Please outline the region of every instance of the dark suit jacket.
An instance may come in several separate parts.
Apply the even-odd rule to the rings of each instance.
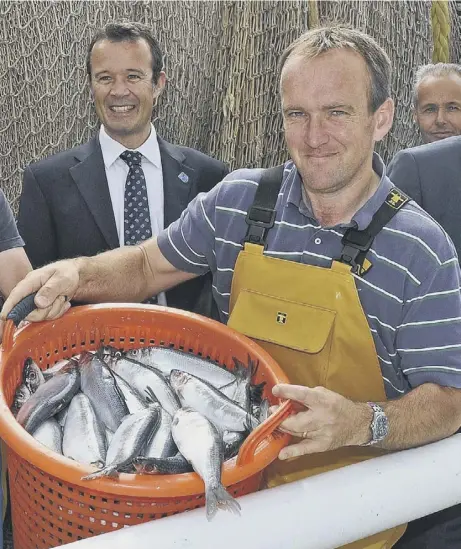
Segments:
[[[120,247],[99,140],[96,136],[86,144],[57,154],[30,165],[25,169],[18,221],[19,231],[25,242],[25,249],[34,268],[61,259],[82,256],[92,256],[104,251]],[[164,184],[164,222],[165,228],[178,218],[191,200],[200,192],[206,192],[224,178],[228,171],[223,163],[196,150],[171,144],[159,138]],[[207,275],[187,282],[167,292],[168,305],[209,315],[211,303],[211,276]],[[189,177],[185,184],[178,176],[183,172]]]
[[[411,197],[442,226],[452,239],[459,257],[461,257],[461,137],[451,137],[432,143],[404,150],[396,154],[388,168],[388,174],[393,183]]]

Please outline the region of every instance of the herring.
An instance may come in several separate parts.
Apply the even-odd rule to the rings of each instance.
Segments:
[[[199,413],[189,408],[184,408],[177,411],[172,421],[172,434],[179,451],[191,464],[194,470],[202,479],[205,485],[206,511],[207,520],[211,520],[216,514],[218,507],[239,514],[241,508],[239,504],[226,490],[221,482],[221,471],[223,459],[223,444],[220,434],[214,425]]]
[[[55,418],[51,417],[40,425],[32,434],[33,438],[49,449],[59,454],[62,454],[62,442],[63,436],[61,428]]]
[[[182,371],[177,370],[173,370],[170,375],[170,380],[184,407],[189,407],[199,412],[208,419],[221,430],[233,431],[240,432],[250,430],[259,425],[259,421],[245,410],[237,404],[224,395],[217,389],[192,375]]]
[[[135,390],[120,376],[113,371],[112,373],[115,377],[116,382],[122,393],[125,399],[129,413],[136,413],[146,408],[147,404],[140,394]]]
[[[173,439],[171,431],[172,417],[167,411],[160,407],[160,416],[158,428],[153,433],[148,442],[144,451],[145,457],[152,458],[165,458],[173,456],[177,451],[177,449]],[[147,390],[149,396],[152,398],[152,391],[149,386]]]
[[[43,384],[28,398],[19,411],[16,419],[24,428],[27,432],[32,433],[45,421],[67,406],[67,405],[80,388],[80,375],[78,366],[75,364],[67,367]]]
[[[26,359],[24,364],[23,375],[23,381],[31,393],[33,393],[37,390],[39,386],[45,383],[45,379],[41,370],[31,357]]]
[[[106,454],[106,444],[105,429],[103,425],[99,420],[88,397],[84,393],[79,393],[73,397],[69,406],[65,421],[62,446],[63,450],[63,455],[80,463],[88,465],[104,466]]]
[[[168,381],[160,371],[153,367],[147,366],[133,360],[117,355],[108,357],[106,354],[105,359],[110,368],[123,379],[136,391],[141,395],[145,394],[147,387],[151,388],[156,398],[162,407],[172,416],[180,407],[180,403],[175,393],[171,387]]]
[[[163,458],[156,458],[141,456],[134,459],[133,463],[138,474],[181,474],[193,471],[193,469],[189,462],[179,453],[174,456]]]
[[[49,368],[41,372],[44,377],[45,381],[46,381],[58,373],[70,363],[68,362],[77,363],[80,355],[76,355],[69,359],[63,359],[59,361]]]
[[[14,396],[12,405],[11,409],[14,416],[16,416],[23,405],[30,397],[31,393],[27,386],[23,382],[17,389]]]
[[[212,362],[183,351],[158,347],[144,347],[146,348],[134,349],[125,352],[126,357],[137,361],[148,366],[153,366],[162,372],[164,376],[169,376],[172,370],[180,370],[189,373],[206,381],[215,387],[220,388],[230,384],[236,380],[236,376],[231,372],[220,366]]]
[[[105,476],[117,476],[117,470],[130,465],[135,457],[139,455],[149,436],[155,429],[159,422],[160,416],[160,407],[157,403],[135,414],[131,414],[125,417],[117,430],[114,434],[107,450],[105,465],[101,470],[86,476],[82,477],[82,480],[91,480]]]
[[[120,425],[124,417],[129,413],[125,399],[116,382],[114,375],[107,366],[98,356],[87,353],[82,353],[79,363],[81,370],[81,385],[82,391],[89,399],[100,421],[110,430],[115,432]]]

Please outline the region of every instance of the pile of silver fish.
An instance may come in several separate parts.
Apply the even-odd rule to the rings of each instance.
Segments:
[[[50,449],[82,464],[95,466],[96,470],[82,479],[89,480],[105,476],[117,477],[120,472],[143,474],[178,474],[194,471],[204,480],[207,517],[210,521],[220,507],[239,514],[240,506],[221,484],[222,463],[236,456],[246,436],[269,415],[269,402],[262,398],[263,384],[257,385],[250,383],[258,367],[249,358],[246,366],[234,357],[234,370],[230,370],[189,353],[162,347],[148,347],[125,351],[103,346],[96,352],[84,352],[42,371],[30,357],[24,362],[23,381],[15,393],[12,410],[18,422],[39,442]]]

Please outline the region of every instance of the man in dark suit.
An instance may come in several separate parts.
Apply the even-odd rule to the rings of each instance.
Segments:
[[[455,136],[431,143],[401,151],[395,155],[388,168],[388,174],[393,183],[412,198],[437,221],[447,232],[455,245],[459,257],[461,257],[461,136]]]
[[[92,255],[124,245],[135,245],[158,233],[179,217],[188,204],[198,193],[207,191],[224,178],[228,171],[223,163],[193,149],[171,144],[158,137],[151,121],[153,109],[166,81],[161,50],[149,27],[136,23],[109,24],[95,35],[88,49],[87,71],[96,111],[101,123],[98,135],[84,145],[57,154],[25,168],[18,222],[19,231],[25,242],[26,252],[35,268],[59,259]],[[211,278],[201,278],[184,284],[153,299],[158,303],[209,314],[211,303]]]

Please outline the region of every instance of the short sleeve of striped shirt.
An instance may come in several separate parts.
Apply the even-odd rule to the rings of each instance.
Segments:
[[[221,184],[219,184],[207,193],[201,193],[195,197],[183,212],[180,218],[171,224],[168,228],[161,232],[158,238],[158,244],[162,253],[171,264],[183,271],[201,275],[216,268],[216,259],[214,254],[215,240],[215,214],[216,200]]]
[[[397,326],[395,345],[400,361],[400,368],[413,388],[427,382],[432,382],[444,386],[461,387],[461,309],[460,270],[454,246],[448,236],[440,229],[424,236],[424,242],[431,253],[419,253],[414,255],[411,261],[410,269],[425,275],[418,288],[408,283],[401,315],[401,323]]]

